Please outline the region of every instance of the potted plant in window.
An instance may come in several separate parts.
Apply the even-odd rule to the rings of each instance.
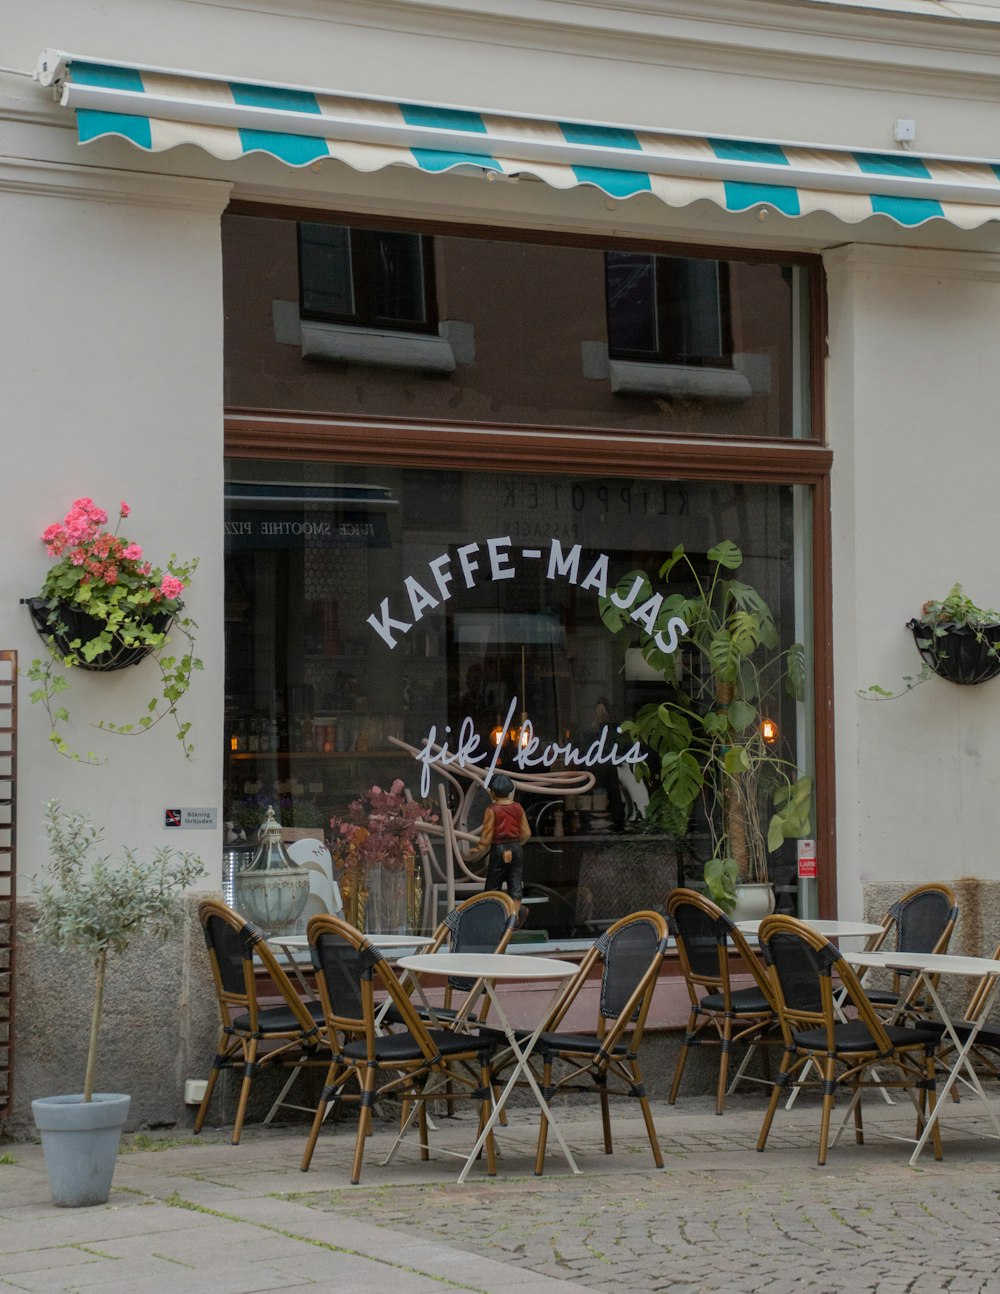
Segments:
[[[735,909],[738,885],[769,883],[768,857],[788,838],[809,836],[813,781],[781,754],[780,736],[775,720],[781,688],[790,698],[802,699],[804,688],[804,649],[797,642],[782,651],[773,615],[759,592],[733,576],[743,562],[741,550],[731,541],[722,541],[707,552],[708,572],[702,573],[680,545],[658,571],[665,588],[658,593],[644,571],[632,572],[601,603],[602,622],[631,646],[638,624],[641,655],[669,685],[662,699],[644,706],[620,727],[643,742],[650,755],[636,771],[651,789],[646,817],[682,839],[688,834],[694,809],[701,805],[712,852],[704,867],[704,880],[713,900],[729,913]],[[676,636],[676,651],[666,650],[671,622]],[[627,609],[639,606],[644,610],[639,622]]]
[[[197,856],[160,847],[147,862],[139,859],[133,849],[125,849],[119,861],[93,855],[102,835],[83,814],[64,812],[56,800],[45,805],[44,820],[51,858],[36,883],[37,914],[31,937],[62,952],[79,952],[91,959],[96,970],[83,1093],[43,1097],[32,1100],[32,1112],[42,1140],[53,1203],[65,1206],[103,1204],[109,1195],[120,1134],[128,1114],[130,1096],[93,1091],[108,959],[111,954],[123,954],[139,934],[165,939],[183,921],[182,891],[206,871]]]
[[[920,616],[907,621],[923,664],[918,674],[904,677],[902,689],[895,693],[874,684],[861,695],[885,699],[898,698],[935,675],[961,685],[973,685],[988,681],[1000,675],[1000,613],[977,605],[966,596],[961,584],[954,584],[945,599],[925,601]]]
[[[89,498],[76,499],[63,521],[49,526],[41,537],[50,556],[56,559],[48,571],[39,595],[26,600],[34,625],[48,646],[49,657],[33,660],[27,675],[37,686],[30,699],[43,705],[49,718],[50,741],[57,752],[71,758],[81,758],[70,750],[61,728],[70,717],[58,698],[69,687],[61,667],[104,672],[135,666],[148,656],[155,660],[161,675],[160,697],[153,697],[136,723],[101,722],[96,726],[125,736],[147,731],[168,715],[174,719],[185,756],[190,757],[189,724],[180,720],[176,706],[189,687],[193,671],[203,666],[193,655],[195,623],[183,614],[182,594],[197,566],[197,560],[181,563],[173,555],[164,568],[156,567],[144,557],[141,546],[118,535],[118,528],[131,511],[122,500],[116,530],[107,530],[108,514]],[[179,656],[167,653],[171,630],[185,638],[188,649]],[[92,751],[84,759],[97,762]]]
[[[346,818],[331,818],[332,853],[345,906],[352,924],[371,932],[408,933],[419,922],[420,898],[416,865],[417,841],[423,823],[435,823],[438,817],[419,802],[408,797],[402,779],[396,779],[387,791],[375,785],[364,795],[350,804]]]

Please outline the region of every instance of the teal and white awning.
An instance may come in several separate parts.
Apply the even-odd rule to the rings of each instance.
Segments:
[[[908,152],[878,153],[664,131],[619,125],[511,115],[426,103],[414,103],[121,64],[46,50],[39,60],[36,79],[55,89],[60,103],[76,112],[80,143],[116,135],[151,153],[190,143],[227,162],[262,152],[296,168],[332,157],[366,173],[397,165],[432,173],[469,172],[498,177],[530,176],[562,189],[591,185],[620,200],[647,192],[674,208],[705,199],[732,213],[767,207],[794,218],[821,211],[853,224],[879,214],[909,228],[937,218],[968,230],[1000,217],[1000,161],[927,157]]]

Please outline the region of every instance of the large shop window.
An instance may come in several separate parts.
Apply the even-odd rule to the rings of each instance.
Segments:
[[[617,727],[689,683],[695,660],[682,652],[659,672],[635,650],[653,611],[634,600],[626,609],[624,631],[613,632],[601,615],[602,598],[638,569],[655,578],[664,558],[683,544],[697,572],[709,572],[708,550],[727,539],[745,554],[738,578],[765,599],[776,619],[775,651],[803,642],[807,678],[812,668],[809,493],[806,487],[607,476],[546,475],[234,459],[227,461],[226,576],[227,684],[227,818],[252,826],[271,802],[286,826],[331,837],[330,821],[367,790],[401,781],[413,795],[439,805],[442,787],[451,808],[461,799],[461,758],[442,779],[439,766],[416,757],[433,733],[450,753],[490,758],[500,729],[499,766],[518,768],[525,721],[537,738],[536,767],[574,767],[572,751],[591,752],[609,724],[602,750],[633,745]],[[672,885],[699,880],[710,846],[709,824],[697,810],[683,830],[647,818],[647,791],[627,761],[591,763],[597,782],[587,794],[522,794],[533,833],[525,858],[531,929],[562,937],[590,935],[632,909],[661,906]],[[813,772],[811,705],[777,686],[769,696],[770,713],[788,758],[804,772]],[[795,911],[796,841],[789,839],[769,856],[780,909]],[[485,800],[471,796],[463,825],[475,831]],[[694,588],[682,577],[675,591],[683,596]]]

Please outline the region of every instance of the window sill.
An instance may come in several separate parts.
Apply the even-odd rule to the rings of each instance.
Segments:
[[[302,319],[301,324],[301,352],[303,357],[315,360],[442,373],[454,373],[456,366],[455,353],[449,341],[443,336],[366,328],[313,321]]]
[[[688,366],[627,361],[608,359],[608,372],[612,393],[628,395],[680,396],[723,401],[736,401],[748,399],[752,393],[751,382],[745,374],[736,369]]]

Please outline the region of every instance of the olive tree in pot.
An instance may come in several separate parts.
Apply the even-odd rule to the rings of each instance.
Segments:
[[[93,853],[102,835],[82,813],[64,812],[57,801],[48,801],[43,815],[51,858],[36,882],[37,914],[31,937],[62,952],[80,952],[92,960],[96,971],[83,1093],[36,1098],[31,1102],[35,1124],[41,1134],[53,1203],[64,1206],[104,1204],[109,1196],[120,1135],[128,1114],[130,1096],[93,1091],[108,958],[112,954],[123,954],[139,934],[163,939],[182,924],[184,913],[181,892],[206,872],[199,858],[163,847],[156,848],[148,861],[140,860],[133,849],[125,848],[119,861]]]
[[[641,654],[666,683],[663,699],[643,706],[620,727],[643,742],[650,755],[637,771],[651,789],[646,816],[677,837],[686,837],[695,808],[701,806],[711,841],[711,856],[704,865],[704,881],[713,900],[728,913],[735,909],[738,884],[766,884],[769,880],[768,857],[787,839],[809,835],[813,781],[782,755],[777,726],[767,727],[778,711],[780,690],[793,699],[802,699],[804,687],[804,649],[797,642],[782,651],[773,615],[758,591],[732,574],[743,564],[742,552],[732,541],[722,541],[707,552],[707,573],[679,545],[660,568],[661,591],[644,571],[631,571],[601,603],[602,622],[630,645],[638,631]],[[766,804],[770,815],[765,830],[762,812]]]

